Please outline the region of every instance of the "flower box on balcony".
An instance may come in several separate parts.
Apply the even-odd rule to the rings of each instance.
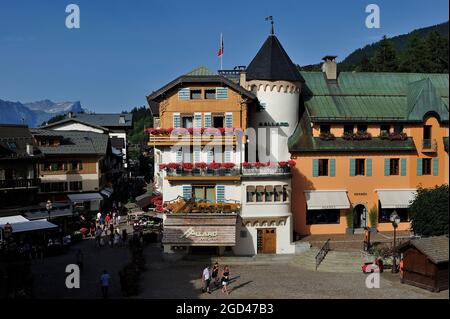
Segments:
[[[327,141],[331,141],[336,139],[334,134],[330,133],[321,133],[319,137],[320,137],[321,140]]]
[[[357,141],[366,140],[370,140],[372,139],[372,135],[371,134],[367,132],[364,132],[350,133],[347,132],[343,134],[342,138],[345,140],[349,141],[353,140]]]

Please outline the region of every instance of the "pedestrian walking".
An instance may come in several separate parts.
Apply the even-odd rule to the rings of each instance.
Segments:
[[[111,217],[109,213],[108,213],[105,218],[105,224],[108,225],[109,225],[109,224]]]
[[[225,294],[229,295],[228,287],[230,279],[230,270],[228,266],[229,265],[225,265],[225,267],[224,267],[221,280],[222,284],[222,292],[227,293]]]
[[[212,272],[212,280],[214,281],[214,285],[217,286],[219,285],[219,266],[218,262],[216,262],[213,267]]]
[[[210,288],[211,275],[210,271],[210,267],[208,264],[204,269],[202,273],[202,291],[203,293],[208,292],[209,294],[211,293]]]
[[[108,288],[109,290],[110,280],[111,278],[107,271],[108,270],[104,270],[103,273],[100,278],[101,289],[103,298],[106,299],[108,298]]]

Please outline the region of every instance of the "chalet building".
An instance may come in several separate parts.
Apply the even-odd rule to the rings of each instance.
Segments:
[[[99,114],[77,113],[69,113],[66,118],[60,121],[46,125],[43,129],[74,131],[81,131],[108,134],[111,140],[111,145],[115,154],[123,157],[123,167],[128,168],[128,134],[133,127],[133,123],[132,114]]]
[[[149,146],[155,147],[155,187],[162,193],[166,208],[166,214],[163,243],[165,252],[199,252],[210,246],[213,252],[223,253],[230,251],[238,255],[252,255],[262,253],[282,254],[293,253],[292,232],[290,155],[287,148],[287,139],[296,127],[299,109],[299,96],[303,80],[275,35],[271,34],[246,70],[227,70],[216,73],[201,67],[179,77],[147,97],[154,118],[155,127],[149,130]],[[250,127],[255,130],[251,137],[241,135]],[[249,141],[254,142],[253,146],[249,147]]]
[[[76,199],[80,202],[92,202],[90,209],[95,211],[103,198],[99,193],[109,189],[114,171],[119,171],[122,164],[121,156],[113,154],[108,135],[92,132],[57,130],[31,129],[31,132],[37,145],[45,157],[39,162],[38,175],[41,181],[39,195],[44,202],[49,199],[53,202],[58,202]],[[110,195],[110,190],[105,196]]]
[[[35,203],[40,184],[40,180],[38,172],[38,162],[42,159],[42,155],[33,139],[27,126],[23,125],[8,125],[2,124],[0,127],[0,215],[7,215],[8,208],[30,205]]]
[[[352,230],[367,226],[377,227],[379,231],[391,231],[390,214],[395,210],[401,218],[400,230],[410,230],[408,208],[418,186],[427,187],[448,183],[448,128],[449,114],[448,103],[449,81],[448,74],[420,74],[337,72],[335,56],[324,57],[323,72],[300,72],[306,83],[302,91],[299,123],[288,143],[289,150],[296,162],[292,180],[292,187],[295,192],[292,202],[295,232],[300,235],[317,234],[346,234],[347,222]],[[372,209],[372,219],[376,220],[376,225],[370,225],[370,213]]]

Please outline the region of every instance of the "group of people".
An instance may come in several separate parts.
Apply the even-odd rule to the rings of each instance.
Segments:
[[[228,265],[225,265],[221,272],[218,262],[216,262],[213,266],[207,265],[204,269],[202,273],[202,293],[208,292],[206,293],[211,293],[211,282],[217,287],[222,286],[222,292],[229,295],[230,291],[229,292],[230,274],[230,269]]]

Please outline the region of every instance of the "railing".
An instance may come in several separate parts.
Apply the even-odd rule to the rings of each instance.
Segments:
[[[316,271],[321,263],[324,259],[330,250],[330,239],[328,239],[322,247],[317,254],[315,258],[316,264]]]
[[[262,167],[258,168],[243,168],[242,171],[242,175],[245,176],[269,175],[288,175],[292,172],[291,171],[290,167]]]
[[[422,146],[422,151],[427,151],[436,152],[437,150],[437,143],[435,139],[423,139]]]
[[[225,169],[227,168],[212,169],[206,168],[202,169],[198,168],[194,168],[189,170],[183,169],[167,169],[167,177],[184,177],[203,176],[207,177],[208,176],[240,176],[240,169]]]
[[[39,187],[41,179],[35,178],[37,179],[25,179],[5,180],[0,180],[0,189],[5,189],[24,188]]]
[[[222,144],[237,144],[237,136],[233,134],[234,135],[171,135],[150,135],[148,145],[163,145],[186,144],[190,145],[193,144],[200,144],[202,145],[211,143]]]

